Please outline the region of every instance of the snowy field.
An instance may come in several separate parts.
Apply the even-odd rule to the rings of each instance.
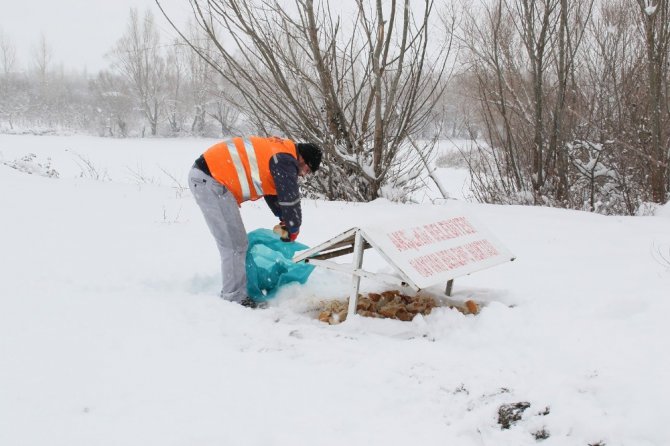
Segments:
[[[185,183],[190,164],[214,140],[192,139],[115,140],[80,136],[0,136],[0,446],[36,446],[393,445],[665,445],[669,445],[670,348],[670,204],[651,217],[609,217],[559,209],[482,205],[454,199],[435,204],[405,205],[379,200],[367,204],[305,200],[300,241],[312,246],[360,223],[410,217],[424,212],[465,211],[479,220],[516,255],[518,260],[455,280],[453,299],[479,301],[484,307],[477,317],[442,308],[410,322],[360,318],[333,327],[319,322],[307,310],[322,299],[347,297],[351,279],[336,272],[315,270],[306,286],[287,286],[267,310],[251,310],[219,299],[218,252]],[[247,230],[272,227],[276,221],[262,201],[241,207]],[[530,403],[517,423],[503,430],[497,419],[501,404]],[[456,199],[463,197],[466,172],[441,168],[442,181]],[[390,272],[382,260],[366,254],[366,270]],[[389,287],[364,279],[364,291],[379,291]],[[43,176],[50,168],[60,173],[58,178]]]

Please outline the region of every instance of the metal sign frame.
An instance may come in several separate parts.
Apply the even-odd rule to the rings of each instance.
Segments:
[[[416,291],[439,283],[442,279],[434,283],[430,283],[422,280],[423,286],[419,286],[415,280],[386,251],[375,239],[380,240],[373,232],[378,232],[378,227],[357,227],[348,230],[319,245],[299,253],[292,259],[295,263],[303,261],[318,266],[352,275],[351,291],[348,310],[350,314],[355,314],[361,277],[411,288]],[[514,261],[514,255],[505,248],[479,225],[475,224],[478,233],[483,234],[486,240],[492,240],[500,251],[496,260],[476,269],[469,268],[460,273],[456,271],[440,275],[446,280],[445,294],[450,297],[453,284],[455,278],[508,261]],[[379,255],[391,266],[397,275],[370,272],[362,269],[364,250],[374,248]],[[349,264],[339,264],[328,259],[353,253],[353,261]],[[425,220],[431,222],[434,220]]]

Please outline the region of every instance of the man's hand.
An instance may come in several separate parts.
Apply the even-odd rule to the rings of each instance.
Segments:
[[[274,226],[273,228],[273,232],[277,234],[282,238],[288,238],[289,234],[286,226],[281,222],[280,223],[280,224]]]

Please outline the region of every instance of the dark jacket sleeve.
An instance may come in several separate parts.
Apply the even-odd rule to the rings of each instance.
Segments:
[[[302,222],[302,218],[298,180],[298,164],[296,158],[286,153],[280,153],[273,156],[270,160],[270,171],[275,183],[277,194],[276,196],[266,196],[266,201],[273,212],[276,215],[283,221],[290,233],[298,232]],[[275,202],[279,210],[279,216],[275,210],[273,202]]]
[[[281,211],[277,195],[265,195],[264,198],[268,206],[272,212],[277,218],[281,219],[282,217]]]

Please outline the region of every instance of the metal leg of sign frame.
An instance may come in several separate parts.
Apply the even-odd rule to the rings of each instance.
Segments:
[[[452,279],[448,281],[446,285],[445,293],[447,296],[451,296],[453,285],[454,280]]]
[[[356,231],[355,236],[353,249],[354,249],[353,255],[352,272],[352,286],[348,308],[348,318],[356,314],[358,294],[359,292],[361,276],[355,273],[362,268],[364,247],[364,241],[360,231]]]
[[[303,262],[352,275],[351,292],[348,307],[348,314],[356,314],[358,296],[361,278],[367,278],[397,285],[401,287],[411,287],[415,290],[419,290],[409,282],[401,271],[397,271],[400,277],[395,275],[380,273],[373,273],[362,269],[364,250],[374,247],[392,265],[391,260],[386,257],[384,253],[370,243],[359,228],[353,228],[324,243],[303,252],[294,257],[293,262]],[[341,264],[328,260],[333,258],[353,253],[353,260],[351,264]]]

